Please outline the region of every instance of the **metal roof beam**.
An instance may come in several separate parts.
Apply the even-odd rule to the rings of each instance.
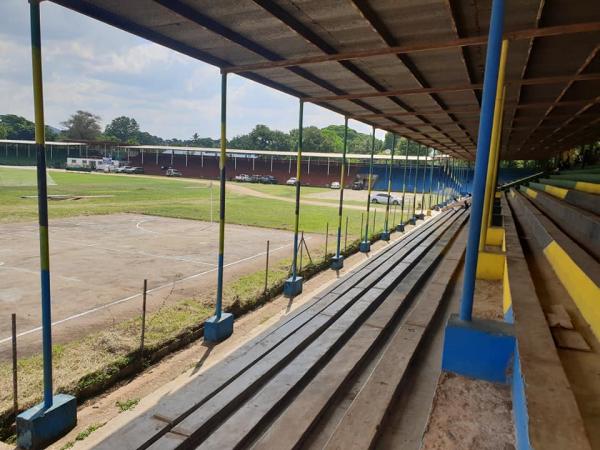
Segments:
[[[464,85],[448,86],[430,88],[419,88],[396,90],[381,92],[368,92],[356,93],[338,96],[307,97],[303,100],[312,102],[333,101],[366,98],[386,96],[417,95],[446,92],[454,92],[469,91],[475,89],[482,89],[483,84],[468,84]],[[508,80],[505,85],[534,85],[553,84],[567,82],[600,80],[600,73],[563,76],[552,76],[526,79],[524,80]]]
[[[254,2],[279,20],[310,43],[318,48],[326,54],[335,54],[339,52],[335,48],[292,15],[283,8],[271,0],[254,0]],[[370,85],[379,92],[385,92],[385,87],[383,86],[350,61],[339,61],[340,66],[341,65],[366,83]],[[402,108],[412,112],[412,108],[393,95],[388,98]],[[431,124],[426,118],[416,116],[421,120],[427,124]],[[431,138],[431,137],[415,129],[415,132]],[[391,119],[401,125],[406,125],[396,119]]]
[[[483,45],[487,44],[487,35],[438,41],[362,50],[348,52],[330,53],[323,55],[303,57],[243,65],[224,67],[223,71],[229,73],[238,73],[296,66],[300,66],[328,62],[337,62],[388,55],[405,54],[458,48],[472,46]],[[583,23],[528,29],[505,33],[503,38],[511,41],[561,35],[600,31],[600,22]]]
[[[388,47],[398,45],[397,40],[381,19],[372,8],[368,1],[362,0],[351,0],[354,5]],[[425,77],[408,55],[404,54],[395,55],[408,70],[417,83],[424,88],[431,87]],[[450,113],[446,114],[464,134],[469,138],[473,145],[475,145],[474,139],[462,124]],[[448,108],[444,101],[436,94],[429,95],[435,103],[439,105],[443,111]],[[417,116],[422,120],[431,123],[428,119]]]
[[[207,16],[190,6],[178,0],[154,0],[156,3],[190,21],[208,30],[221,36],[226,39],[251,51],[266,59],[273,61],[282,60],[282,56],[251,40]],[[340,89],[323,79],[300,67],[287,67],[288,70],[305,79],[337,95],[346,95],[345,91]],[[374,113],[380,113],[378,109],[362,101],[356,99],[352,101],[359,106]],[[417,130],[415,132],[425,136],[427,135]],[[344,113],[340,111],[336,111],[343,115]],[[298,97],[304,97],[304,95],[298,95]],[[375,124],[364,121],[371,125]],[[400,121],[399,125],[404,125]]]

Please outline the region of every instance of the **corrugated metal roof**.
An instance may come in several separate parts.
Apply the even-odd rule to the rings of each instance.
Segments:
[[[52,0],[57,3],[224,69],[236,71],[238,66],[332,55],[335,60],[245,70],[241,75],[300,98],[309,98],[317,104],[456,156],[472,159],[476,148],[480,94],[485,56],[485,39],[488,29],[491,0],[219,0]],[[507,100],[503,122],[502,157],[506,159],[546,158],[561,150],[592,141],[600,135],[600,3],[596,0],[506,0],[505,31],[512,35],[507,66]],[[385,53],[391,47],[404,47],[403,53]],[[345,54],[362,51],[360,58]],[[361,98],[346,97],[360,94]]]

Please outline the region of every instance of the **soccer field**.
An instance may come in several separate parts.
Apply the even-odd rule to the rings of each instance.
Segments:
[[[98,215],[122,213],[132,213],[207,221],[218,220],[218,181],[193,179],[170,179],[147,176],[49,171],[49,176],[53,184],[48,184],[50,220],[85,215]],[[293,186],[243,185],[229,182],[227,192],[226,219],[228,223],[286,230],[293,230],[294,220]],[[0,188],[0,223],[28,222],[37,220],[37,194],[34,170],[0,167],[0,175],[5,182]],[[303,187],[300,229],[308,233],[324,233],[328,222],[330,233],[337,228],[338,220],[337,200],[329,198],[318,199],[314,196],[327,194],[328,189]],[[350,200],[344,212],[344,225],[348,215],[348,236],[358,236],[365,208],[360,202]],[[383,229],[385,206],[371,207],[370,224],[375,219],[375,231]],[[391,207],[389,224],[400,222],[400,209]]]

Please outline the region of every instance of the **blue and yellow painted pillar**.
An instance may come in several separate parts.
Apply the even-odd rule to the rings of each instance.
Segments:
[[[477,148],[469,230],[465,260],[465,268],[459,318],[463,321],[470,321],[472,317],[473,300],[475,288],[475,282],[485,197],[486,171],[488,165],[497,85],[499,68],[504,17],[504,0],[493,0],[487,49],[485,70]]]
[[[389,166],[388,176],[387,197],[387,201],[385,213],[384,226],[384,230],[381,235],[381,239],[385,241],[389,241],[390,237],[389,224],[389,216],[390,202],[392,182],[392,178],[393,164],[395,149],[396,137],[394,133],[392,136],[392,145]]]
[[[343,150],[341,164],[340,187],[338,215],[337,240],[336,245],[336,255],[332,258],[331,267],[334,270],[339,270],[343,268],[343,262],[344,258],[341,254],[342,219],[343,213],[343,202],[346,165],[347,144],[348,126],[348,118],[347,115],[344,119],[344,129]]]
[[[428,215],[432,214],[431,213],[432,204],[433,186],[433,174],[436,151],[435,149],[431,149],[430,168],[430,176],[428,194]]]
[[[405,140],[405,153],[403,173],[402,190],[401,207],[401,211],[400,220],[396,227],[396,230],[402,232],[405,230],[404,216],[405,202],[406,188],[407,168],[408,164],[409,142],[408,140]]]
[[[298,140],[296,173],[295,196],[295,212],[294,241],[292,267],[292,272],[291,277],[286,280],[284,284],[284,295],[289,298],[294,297],[302,292],[303,278],[298,276],[297,271],[298,243],[299,231],[300,205],[301,179],[301,169],[303,138],[303,119],[304,101],[300,98],[299,107],[299,123]]]
[[[370,250],[369,225],[370,211],[371,198],[372,186],[373,164],[374,155],[375,147],[375,127],[372,127],[372,133],[371,148],[369,165],[368,186],[368,193],[366,203],[366,217],[364,235],[363,239],[359,246],[359,251],[363,253],[368,253]]]
[[[30,0],[30,13],[33,91],[35,118],[35,141],[37,161],[37,176],[40,264],[43,374],[43,402],[17,415],[17,442],[20,448],[31,449],[44,448],[74,427],[76,423],[76,399],[72,396],[63,394],[53,395],[52,354],[52,330],[48,214],[44,108],[41,45],[41,29],[40,6],[38,0]]]
[[[417,157],[415,169],[415,175],[413,189],[412,209],[409,221],[410,224],[415,225],[416,221],[416,198],[418,178],[419,161],[421,149],[421,144],[417,144]],[[409,172],[409,180],[410,178],[410,170]]]
[[[220,144],[220,154],[219,165],[220,179],[219,190],[220,194],[219,201],[219,221],[217,281],[217,287],[215,309],[215,315],[206,320],[204,326],[204,340],[211,342],[218,342],[227,338],[232,334],[234,318],[231,313],[223,313],[222,308],[224,260],[225,224],[226,190],[226,161],[227,157],[226,152],[227,143],[226,136],[226,124],[227,114],[226,110],[227,100],[227,73],[221,73],[221,121]]]
[[[425,204],[425,196],[426,192],[425,185],[426,187],[427,165],[428,156],[429,150],[427,146],[423,146],[424,150],[423,169],[423,174],[421,186],[421,205],[420,212],[417,216],[418,219],[423,220],[425,216],[424,212]]]

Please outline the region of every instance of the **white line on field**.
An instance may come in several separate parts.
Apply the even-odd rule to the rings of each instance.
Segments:
[[[143,294],[139,293],[87,310],[82,312],[54,322],[53,321],[52,326],[55,326],[90,314],[128,301],[141,296]],[[174,285],[183,282],[202,276],[215,271],[219,268],[216,267],[211,269],[185,277],[185,278],[161,285],[147,291],[148,294]],[[228,267],[265,255],[266,251],[247,257],[224,265],[224,268]],[[17,337],[21,337],[27,335],[40,331],[43,327],[37,327],[17,334]],[[294,244],[287,244],[271,250],[273,252],[277,251],[290,246]],[[0,345],[11,341],[12,337],[8,337],[0,340]],[[306,237],[307,241],[310,237]]]

